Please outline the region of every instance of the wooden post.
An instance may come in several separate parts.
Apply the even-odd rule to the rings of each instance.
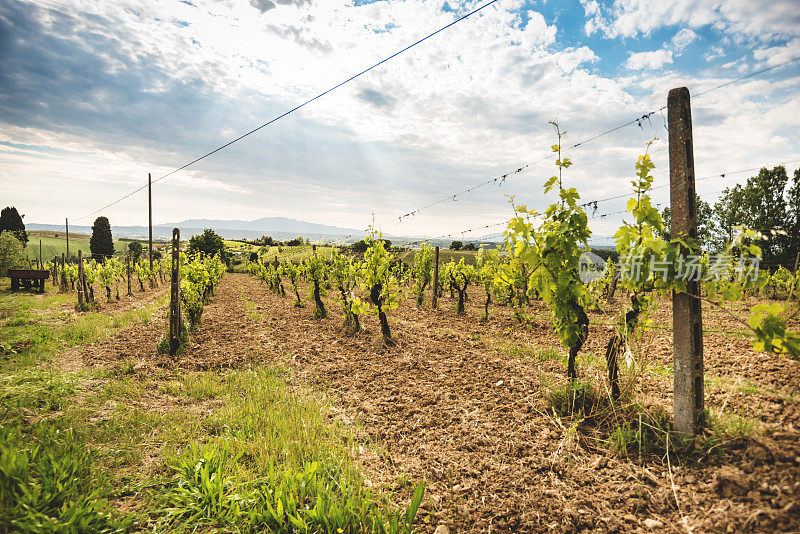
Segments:
[[[42,269],[44,264],[43,265],[42,250],[42,242],[40,238],[39,243],[39,257],[40,269]]]
[[[800,263],[800,251],[796,254],[796,258],[793,271],[793,274],[797,274],[798,268],[798,263]]]
[[[66,260],[65,253],[62,252],[61,267],[62,274],[61,285],[61,290],[66,293],[69,289],[68,282],[66,278],[65,268],[66,264]]]
[[[438,295],[439,261],[439,246],[435,246],[434,256],[435,256],[434,266],[433,287],[432,309],[437,309],[438,303]]]
[[[170,355],[175,356],[180,345],[180,243],[180,232],[178,228],[174,228],[172,239],[171,289],[170,298]]]
[[[91,296],[88,288],[88,284],[86,280],[85,271],[83,263],[83,260],[82,256],[79,256],[79,267],[81,275],[81,280],[84,293],[85,299],[87,303],[91,301]],[[79,249],[79,253],[83,253],[81,249]]]
[[[84,305],[83,277],[82,252],[79,248],[78,253],[78,269],[77,292],[79,309],[82,309]]]
[[[130,256],[126,256],[126,262],[127,284],[127,296],[132,296],[131,281]]]
[[[66,252],[67,260],[69,257],[69,234],[68,219],[65,219],[65,227],[66,247]]]
[[[152,220],[152,195],[151,186],[152,188],[151,174],[148,172],[148,228],[149,232],[148,245],[150,272],[153,273],[153,243]],[[152,274],[151,285],[155,285],[154,279],[156,278]]]
[[[613,301],[615,292],[616,290],[619,276],[619,272],[617,271],[612,278],[612,281],[607,291],[607,295],[606,297],[607,303],[611,303]]]
[[[699,281],[689,280],[686,292],[673,293],[674,414],[674,423],[677,430],[686,435],[693,435],[697,433],[702,423],[701,419],[704,408],[704,381],[703,338]],[[697,238],[697,221],[690,94],[687,88],[683,87],[670,90],[668,97],[668,115],[670,187],[671,233],[673,238]],[[698,254],[699,250],[682,250],[683,255]]]

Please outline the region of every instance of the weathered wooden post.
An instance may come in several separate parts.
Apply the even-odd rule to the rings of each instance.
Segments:
[[[618,270],[612,278],[612,281],[607,291],[606,299],[607,303],[613,302],[615,293],[617,287],[618,279]]]
[[[175,356],[180,345],[180,243],[180,232],[178,228],[174,228],[172,238],[171,288],[170,299],[170,355]]]
[[[78,303],[79,309],[83,309],[84,305],[83,277],[82,251],[79,248],[78,253],[78,272],[77,289]]]
[[[127,285],[127,296],[132,296],[131,279],[130,256],[126,256],[126,263]]]
[[[798,269],[798,265],[800,262],[800,250],[796,255],[795,263],[794,265],[793,274],[797,274]]]
[[[68,259],[69,257],[69,240],[68,219],[65,219],[65,227],[66,247],[66,255]]]
[[[433,285],[433,290],[432,309],[437,309],[438,301],[438,285],[439,263],[439,246],[435,246],[434,256],[435,256],[434,266]]]
[[[152,220],[152,193],[151,186],[152,188],[151,174],[148,173],[148,243],[148,249],[150,272],[153,273],[153,243]],[[154,280],[150,284],[155,285]],[[154,275],[152,275],[153,279],[154,279]]]
[[[84,293],[85,299],[87,303],[92,300],[85,274],[85,271],[82,256],[79,256],[79,261],[78,261],[81,277],[81,281]],[[83,253],[81,249],[79,249],[79,253]]]
[[[62,252],[61,267],[61,291],[66,293],[68,290],[68,283],[65,268],[66,264],[66,260],[65,253]]]
[[[699,429],[704,408],[704,375],[701,306],[698,280],[687,280],[686,292],[674,292],[673,297],[674,410],[674,423],[678,431],[686,435],[696,434]],[[697,238],[697,221],[695,193],[695,176],[690,98],[689,89],[682,87],[670,90],[668,97],[668,124],[669,146],[671,234],[673,238]],[[698,254],[699,250],[682,250],[683,255]],[[686,273],[689,277],[694,273]]]

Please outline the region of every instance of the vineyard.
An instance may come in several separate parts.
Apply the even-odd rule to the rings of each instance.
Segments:
[[[442,258],[438,249],[423,243],[413,251],[395,250],[374,231],[359,253],[346,246],[261,247],[245,250],[248,260],[229,272],[220,257],[186,252],[176,231],[171,257],[122,263],[118,258],[51,264],[52,281],[46,296],[2,295],[5,365],[3,454],[14,471],[3,480],[19,503],[3,509],[3,520],[25,531],[43,522],[81,522],[90,530],[218,528],[251,531],[409,532],[451,528],[461,531],[609,530],[788,531],[799,528],[800,421],[797,300],[799,277],[786,269],[758,270],[759,234],[744,227],[722,254],[700,253],[692,263],[702,303],[705,402],[695,434],[681,433],[673,421],[673,292],[687,291],[683,253],[695,245],[689,240],[661,238],[664,222],[650,200],[653,164],[646,153],[637,160],[628,209],[632,218],[615,233],[620,262],[585,261],[590,233],[577,190],[564,186],[571,163],[555,144],[557,173],[543,185],[553,202],[541,215],[509,197],[511,213],[500,248]],[[37,452],[14,452],[31,436],[45,444]]]
[[[0,5],[0,32],[4,37],[2,176],[9,203],[0,212],[0,533],[131,533],[430,534],[576,532],[738,533],[800,532],[800,196],[798,8],[791,1],[683,3],[607,2],[348,2],[334,7],[300,0],[123,4],[19,1]]]

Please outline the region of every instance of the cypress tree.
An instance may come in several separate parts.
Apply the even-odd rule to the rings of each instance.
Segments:
[[[90,248],[93,259],[97,261],[103,261],[105,257],[110,257],[114,252],[114,247],[110,225],[106,217],[101,216],[96,219],[92,227],[92,236],[90,242]]]
[[[0,213],[0,232],[5,231],[11,231],[16,238],[26,247],[28,240],[28,236],[22,219],[25,215],[20,215],[15,207],[5,207]]]

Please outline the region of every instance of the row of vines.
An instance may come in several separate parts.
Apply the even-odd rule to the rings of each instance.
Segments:
[[[148,261],[143,259],[127,264],[114,257],[101,261],[89,260],[83,262],[83,280],[79,280],[79,267],[77,263],[62,263],[58,261],[49,262],[48,268],[53,277],[53,286],[58,285],[62,294],[77,290],[76,284],[81,284],[86,301],[85,307],[99,307],[99,302],[95,294],[95,287],[105,291],[106,301],[121,300],[121,293],[130,296],[137,290],[143,293],[149,288],[154,288],[167,281],[166,273],[169,266],[168,261],[164,260],[154,262],[152,270]]]
[[[480,249],[476,265],[451,261],[440,266],[437,294],[447,291],[457,300],[456,313],[464,314],[468,288],[476,285],[483,290],[483,321],[488,319],[492,303],[512,308],[514,317],[523,325],[529,321],[527,310],[533,300],[541,300],[549,310],[551,323],[562,344],[569,350],[567,373],[571,380],[577,377],[576,358],[590,332],[587,311],[613,302],[607,296],[618,288],[627,296],[616,311],[615,326],[606,346],[607,369],[613,397],[619,397],[617,359],[626,349],[629,339],[647,326],[646,316],[654,307],[654,296],[687,291],[688,255],[699,249],[697,241],[687,238],[664,240],[664,220],[650,200],[654,166],[647,152],[637,159],[627,211],[633,221],[623,223],[615,235],[616,250],[622,259],[619,265],[606,264],[603,275],[587,282],[582,274],[582,255],[589,250],[590,233],[587,216],[580,204],[578,190],[564,185],[564,173],[573,163],[561,154],[562,131],[553,122],[559,142],[551,147],[556,157],[557,174],[545,181],[544,192],[556,194],[553,202],[542,214],[508,198],[514,214],[507,225],[501,250]],[[299,290],[302,283],[308,284],[316,318],[330,315],[322,299],[331,290],[338,296],[345,333],[354,334],[361,329],[360,315],[367,313],[378,315],[382,335],[387,344],[394,343],[387,315],[405,299],[412,299],[421,307],[427,289],[433,285],[434,256],[432,247],[423,244],[415,253],[410,267],[395,259],[378,233],[366,238],[368,247],[361,258],[333,250],[326,259],[316,254],[301,262],[279,261],[249,263],[245,270],[285,296],[284,278],[288,281],[296,306],[304,306]],[[782,267],[773,273],[742,271],[760,257],[759,233],[742,227],[738,236],[723,252],[713,255],[697,253],[691,267],[703,290],[697,298],[725,310],[751,331],[756,349],[800,357],[800,336],[786,329],[790,319],[789,304],[800,279]],[[785,303],[759,304],[751,308],[749,317],[738,317],[723,305],[755,294],[787,298]]]
[[[188,340],[190,332],[195,331],[200,325],[205,305],[209,303],[226,269],[224,262],[217,255],[208,257],[198,254],[189,257],[181,251],[180,256],[179,278],[180,314],[178,318],[178,324],[177,339],[171,340],[169,334],[162,337],[157,347],[157,351],[164,354],[168,353],[175,354]]]

